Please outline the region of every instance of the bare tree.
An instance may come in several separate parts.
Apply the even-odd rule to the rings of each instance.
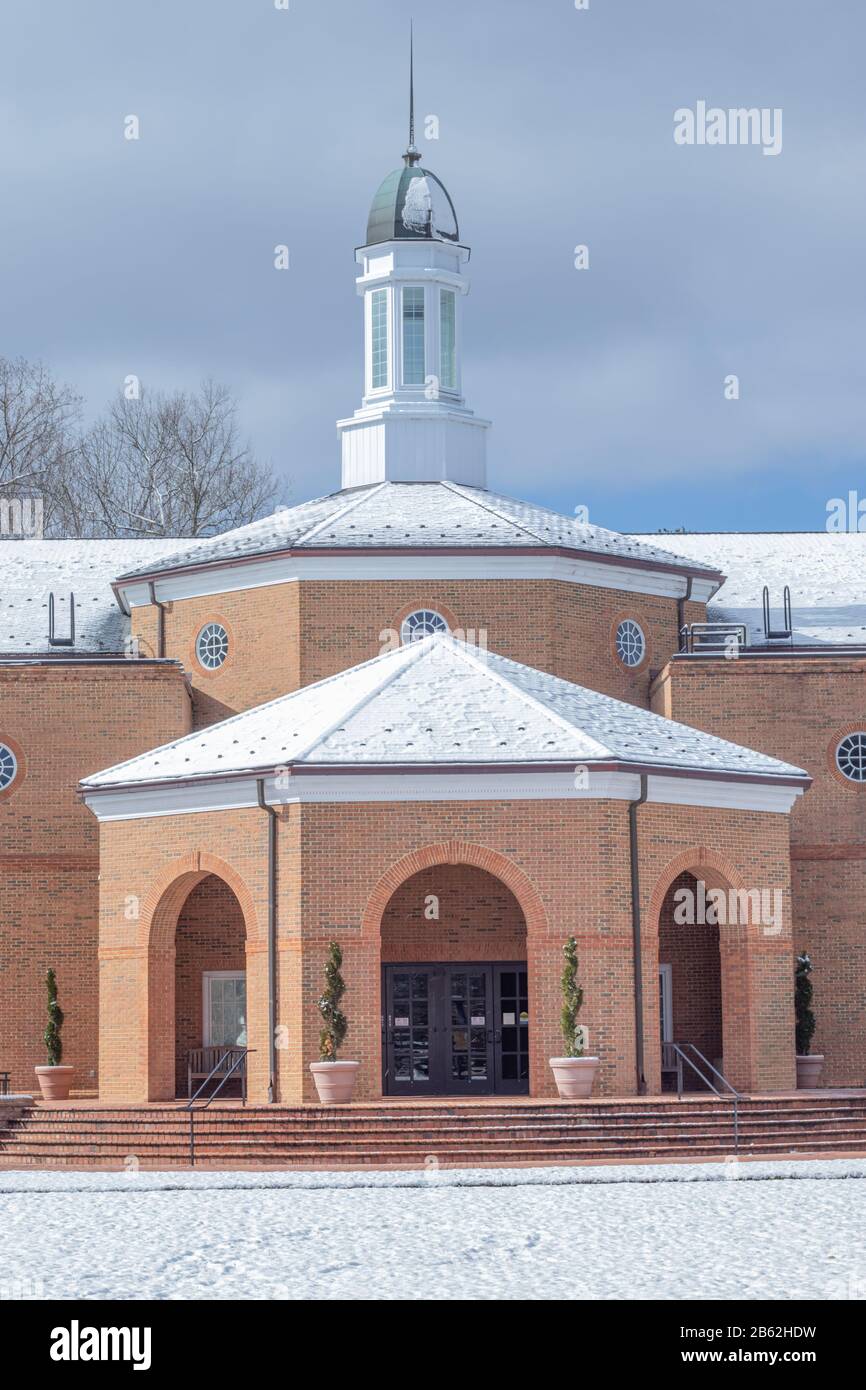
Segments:
[[[66,534],[109,537],[188,536],[211,535],[244,524],[263,514],[274,497],[276,482],[270,470],[256,461],[248,445],[239,438],[236,403],[227,388],[207,379],[196,393],[147,393],[143,388],[135,399],[120,392],[102,419],[81,436],[73,468],[65,469],[60,507]]]
[[[45,526],[57,519],[59,482],[66,474],[76,450],[76,436],[81,414],[81,399],[70,387],[56,382],[43,363],[0,357],[0,498],[6,507],[23,499],[40,499]]]

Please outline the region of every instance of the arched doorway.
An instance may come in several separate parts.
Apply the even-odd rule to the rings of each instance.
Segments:
[[[200,1073],[213,1048],[247,1045],[246,971],[246,931],[242,908],[232,889],[215,874],[209,874],[191,890],[178,915],[175,938],[175,1083],[177,1096],[187,1095],[191,1055],[195,1060],[194,1071]],[[239,1079],[229,1078],[221,1093],[227,1096],[238,1094]],[[195,1055],[200,1051],[207,1054],[201,1065]]]
[[[672,1090],[676,1080],[676,1057],[668,1043],[691,1043],[717,1070],[724,1071],[724,1053],[720,937],[717,911],[707,910],[707,884],[688,872],[683,872],[671,884],[660,907],[658,932],[659,1006],[659,1028],[662,1047],[662,1088]],[[686,1065],[683,1078],[685,1090],[707,1089],[696,1073]]]
[[[380,918],[384,1030],[383,1045],[383,1091],[390,1096],[521,1094],[529,1091],[529,1005],[527,959],[527,924],[520,904],[511,889],[495,875],[473,864],[439,862],[410,875],[395,889]]]
[[[189,1052],[209,1045],[222,1046],[225,1028],[247,1038],[247,1045],[261,1052],[262,1009],[255,1011],[255,999],[261,997],[261,953],[248,955],[258,941],[253,904],[246,886],[230,866],[213,856],[195,853],[188,868],[181,861],[165,868],[152,889],[144,918],[147,946],[146,995],[147,999],[146,1090],[148,1100],[164,1100],[187,1095]],[[262,1076],[249,1077],[248,1092],[254,1097],[261,1091]],[[250,964],[257,968],[251,981]],[[247,1000],[252,993],[253,1000],[247,1012]]]

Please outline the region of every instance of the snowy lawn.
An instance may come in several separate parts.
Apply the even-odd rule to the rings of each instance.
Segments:
[[[467,1171],[432,1174],[149,1173],[145,1174],[0,1173],[0,1298],[34,1298],[573,1299],[713,1297],[759,1299],[866,1297],[866,1160],[829,1160],[821,1162]],[[50,1269],[50,1289],[39,1283]]]

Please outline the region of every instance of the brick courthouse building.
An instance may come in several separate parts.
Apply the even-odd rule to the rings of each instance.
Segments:
[[[190,1053],[233,1042],[250,1045],[250,1097],[309,1101],[320,1021],[316,1007],[329,940],[342,943],[349,1034],[343,1055],[360,1061],[358,1097],[554,1093],[547,1058],[558,1053],[562,942],[577,937],[591,1051],[601,1058],[597,1090],[611,1096],[663,1089],[663,1038],[694,1042],[742,1090],[777,1092],[794,1086],[793,967],[797,950],[811,952],[826,1084],[863,1085],[866,965],[866,624],[863,535],[669,537],[626,537],[487,490],[485,423],[465,406],[460,375],[467,254],[449,195],[411,149],[376,194],[357,264],[365,327],[365,388],[361,408],[342,422],[343,489],[211,539],[191,541],[5,541],[0,552],[0,1067],[25,1091],[42,1056],[44,970],[54,966],[66,1015],[64,1060],[77,1069],[73,1094],[132,1102],[185,1095]],[[713,895],[718,920],[682,922],[678,905]],[[784,584],[794,603],[779,626]],[[776,617],[762,615],[765,583]]]

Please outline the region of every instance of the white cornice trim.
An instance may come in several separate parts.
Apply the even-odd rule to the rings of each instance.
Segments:
[[[163,601],[182,600],[306,580],[337,581],[541,579],[676,599],[685,597],[688,578],[679,574],[555,554],[465,554],[439,555],[419,550],[418,555],[375,553],[359,548],[358,554],[279,554],[265,559],[255,557],[206,569],[171,574],[155,579],[156,597]],[[131,608],[150,604],[149,579],[132,579],[119,586],[119,594]],[[716,588],[714,580],[693,579],[692,600],[706,603]]]
[[[587,778],[576,778],[576,771],[521,774],[517,771],[483,774],[469,773],[349,774],[288,776],[278,788],[276,776],[265,777],[265,800],[270,804],[448,802],[540,800],[635,800],[640,792],[640,776],[632,773],[590,772]],[[172,786],[130,788],[86,793],[84,800],[100,822],[250,808],[257,805],[257,783],[254,777],[182,783]],[[789,812],[803,790],[785,785],[649,775],[647,800],[658,803],[785,814]],[[586,786],[576,786],[575,781],[586,781]]]

